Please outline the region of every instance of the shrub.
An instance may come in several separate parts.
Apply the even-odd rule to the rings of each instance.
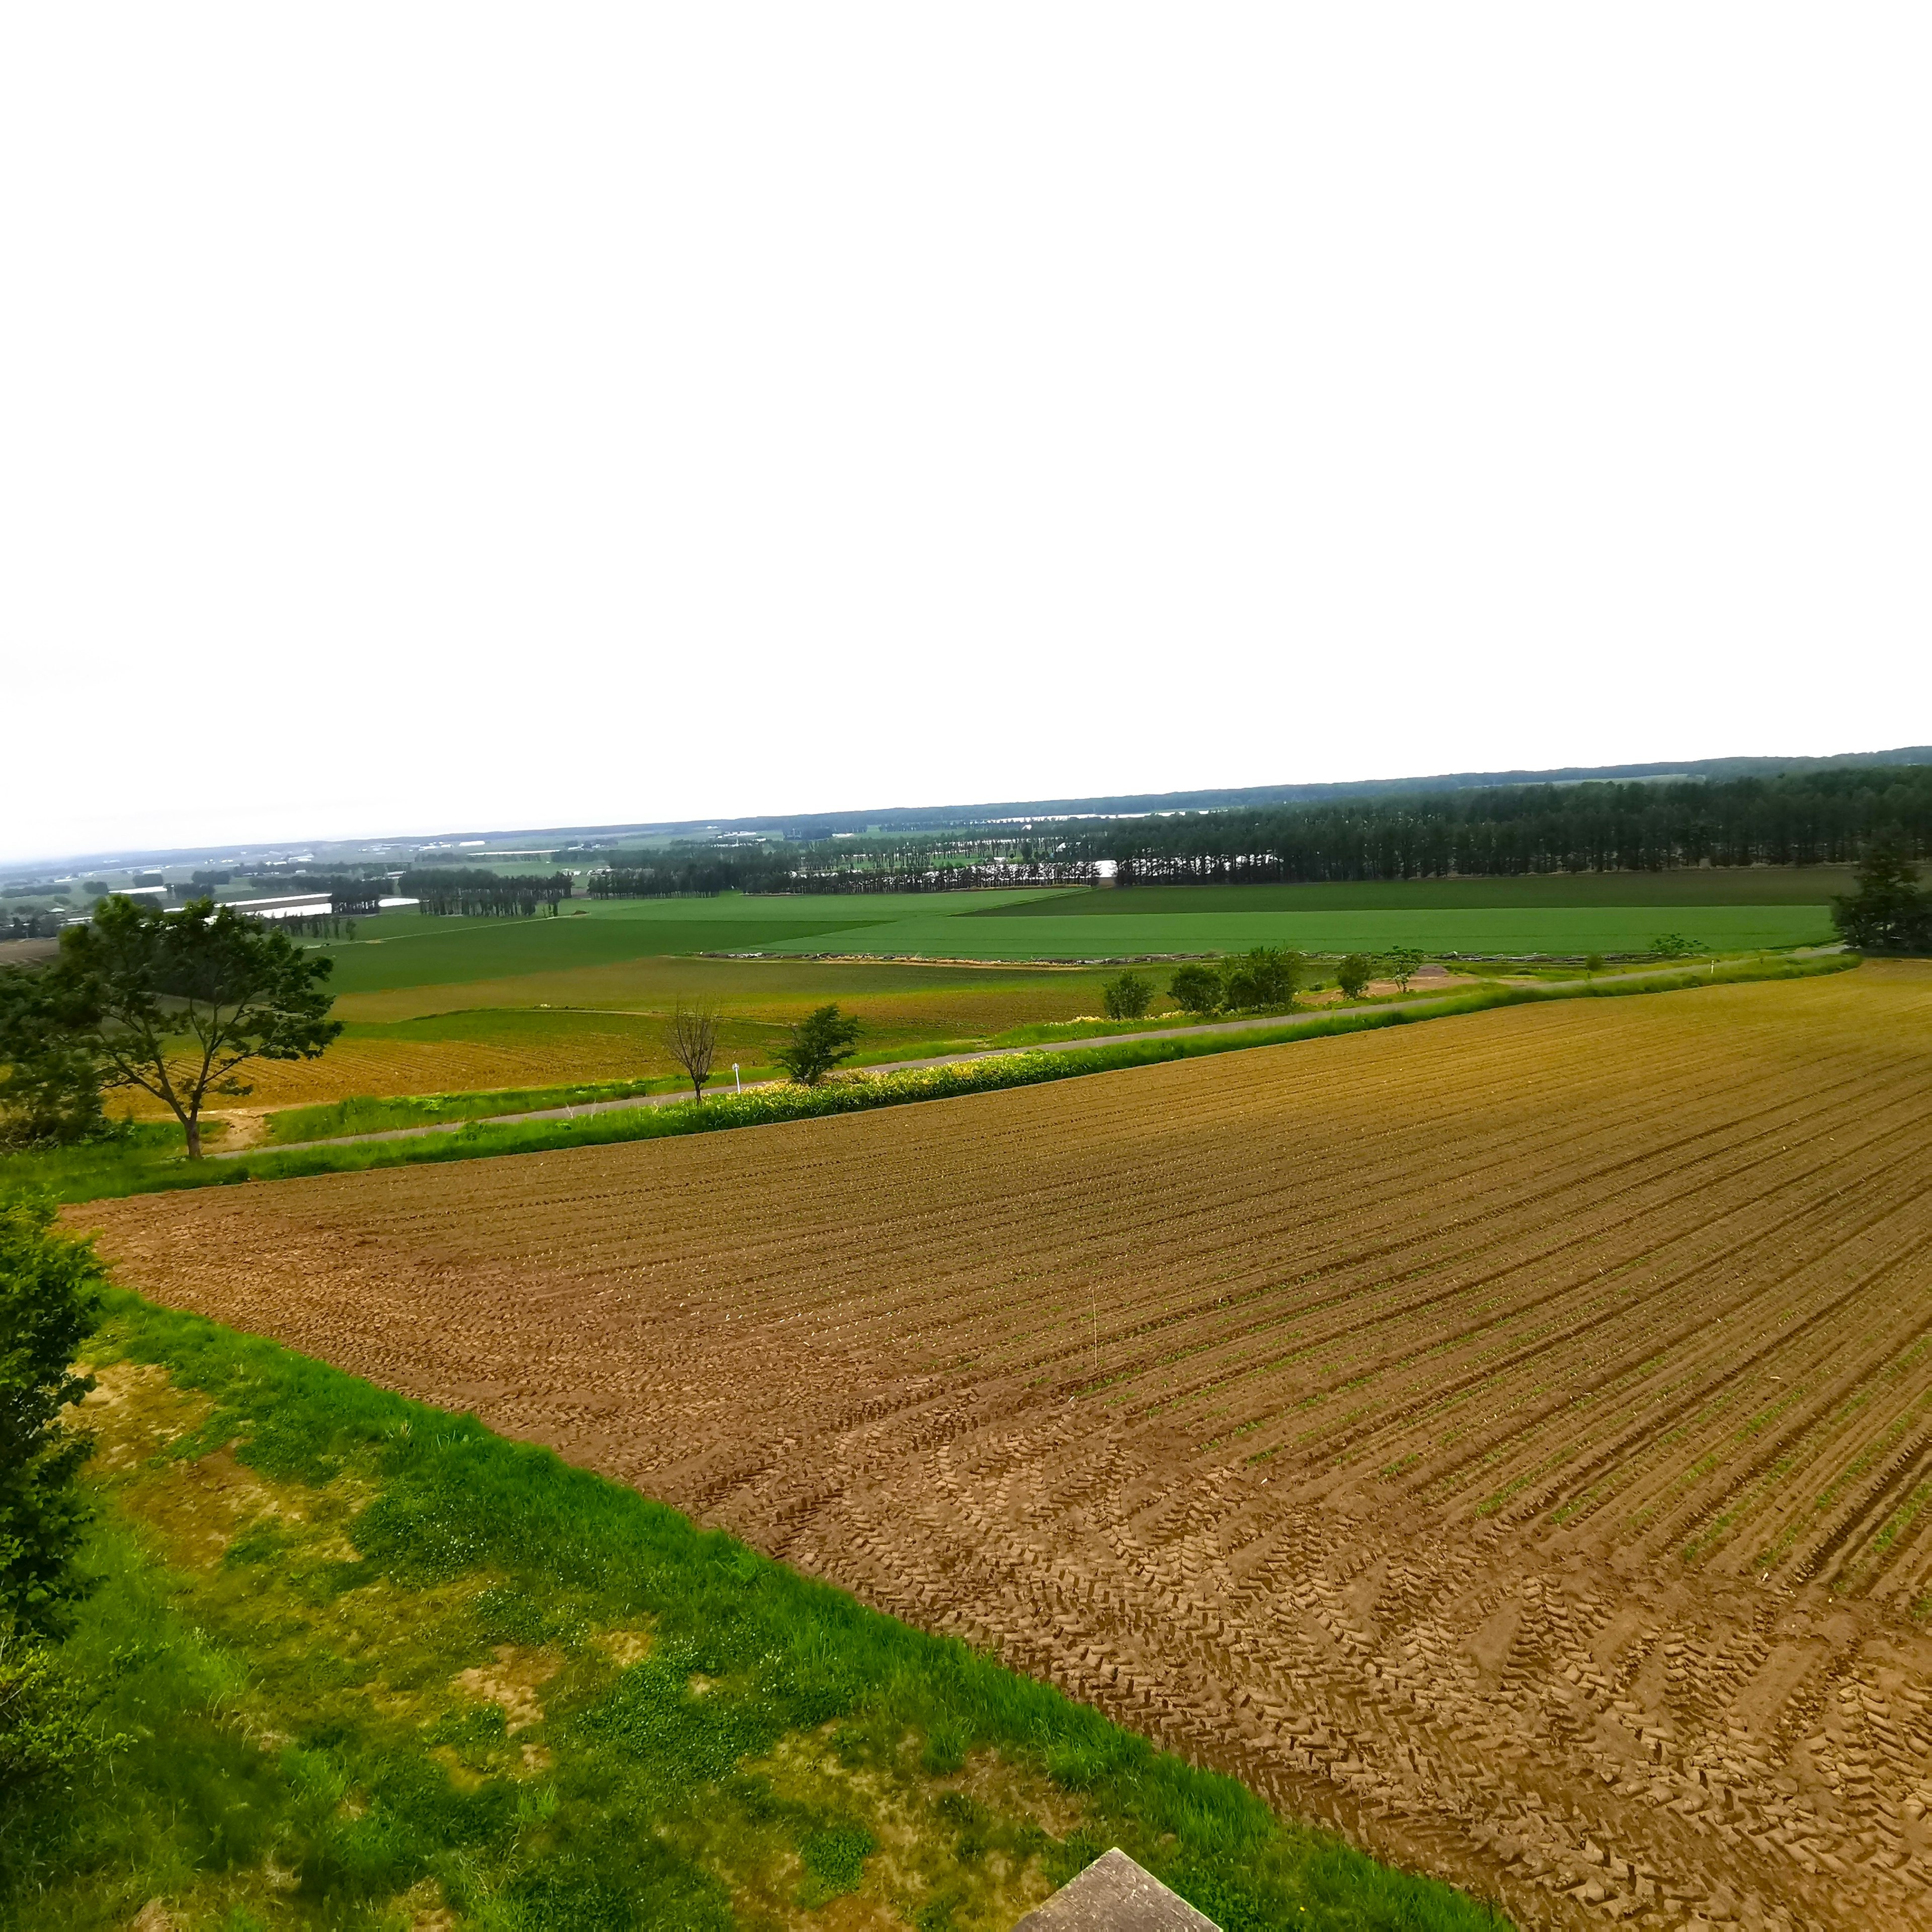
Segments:
[[[52,1634],[64,1627],[66,1605],[80,1588],[70,1566],[87,1515],[73,1481],[90,1448],[89,1438],[62,1426],[60,1411],[83,1400],[94,1382],[71,1371],[76,1348],[98,1324],[103,1275],[88,1240],[56,1232],[50,1195],[16,1193],[0,1198],[0,1636],[19,1630]]]
[[[1130,970],[1104,983],[1102,992],[1106,1015],[1110,1018],[1132,1020],[1144,1017],[1151,1003],[1154,991],[1148,980]]]
[[[1208,966],[1190,964],[1177,970],[1170,980],[1168,995],[1186,1012],[1200,1016],[1210,1014],[1220,1007],[1222,998],[1222,978]]]
[[[1372,963],[1367,956],[1359,952],[1348,954],[1341,961],[1336,971],[1337,984],[1346,997],[1353,1000],[1362,997],[1372,976]]]
[[[1300,954],[1265,946],[1256,948],[1238,958],[1224,962],[1222,973],[1224,1004],[1234,1010],[1284,1010],[1292,1006],[1304,962]]]
[[[1414,948],[1397,948],[1386,956],[1384,964],[1390,976],[1395,980],[1400,991],[1406,993],[1414,974],[1423,963],[1423,955]]]

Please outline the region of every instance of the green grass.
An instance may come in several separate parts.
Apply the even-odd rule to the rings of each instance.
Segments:
[[[973,912],[972,916],[1128,917],[1258,910],[1306,912],[1733,906],[1818,906],[1853,890],[1852,868],[1848,866],[1680,868],[1663,872],[1539,874],[1526,877],[1248,886],[1154,886],[1061,891],[1016,906]]]
[[[495,1125],[475,1120],[452,1132],[410,1139],[250,1152],[230,1160],[194,1163],[150,1156],[146,1164],[98,1165],[80,1160],[69,1172],[51,1155],[28,1178],[69,1201],[536,1152],[764,1125],[978,1093],[1472,1013],[1505,1006],[1558,999],[1618,997],[1690,990],[1762,980],[1807,977],[1856,968],[1858,960],[1842,954],[1808,962],[1747,962],[1651,978],[1608,976],[1588,985],[1552,988],[1482,985],[1414,1010],[1396,1004],[1342,1010],[1302,1021],[1232,1033],[1098,1042],[1088,1050],[1016,1054],[998,1059],[802,1088],[788,1084],[716,1095],[702,1103],[622,1110],[566,1120]],[[0,1160],[0,1186],[15,1178]]]
[[[356,1096],[330,1103],[280,1110],[266,1118],[266,1138],[270,1144],[283,1144],[454,1121],[596,1103],[635,1096],[676,1090],[687,1083],[664,1078],[395,1097]]]
[[[727,894],[712,898],[566,902],[559,916],[524,919],[440,917],[400,912],[358,922],[357,939],[321,946],[337,962],[329,986],[338,994],[464,983],[610,964],[644,957],[766,950],[835,930],[849,932],[901,920],[933,902],[930,896],[769,897]],[[1030,894],[971,895],[976,902],[1024,901]]]
[[[915,1632],[620,1486],[271,1345],[118,1293],[91,1354],[118,1400],[100,1413],[113,1448],[94,1476],[103,1509],[85,1560],[97,1580],[62,1660],[128,1748],[104,1764],[12,1802],[0,1832],[0,1917],[20,1932],[116,1932],[157,1897],[186,1926],[400,1928],[440,1909],[488,1932],[596,1932],[777,1925],[849,1894],[928,1932],[997,1928],[1117,1842],[1232,1932],[1302,1924],[1350,1932],[1450,1932],[1494,1924],[1488,1910],[1444,1886],[1377,1864],[1324,1834],[1282,1822],[1235,1781],[1196,1769],[960,1643]]]
[[[1744,868],[1332,886],[1173,887],[810,897],[724,895],[710,898],[568,902],[558,919],[497,920],[390,914],[358,922],[357,940],[323,946],[337,961],[332,989],[347,995],[514,979],[648,958],[736,952],[890,956],[1007,962],[1152,954],[1215,954],[1272,944],[1314,952],[1380,951],[1409,944],[1429,952],[1642,952],[1658,932],[1681,931],[1720,951],[1798,945],[1830,937],[1827,902],[1847,886],[1844,868]]]
[[[862,928],[820,932],[778,945],[783,953],[868,952],[939,957],[1082,959],[1219,956],[1266,944],[1314,953],[1379,952],[1409,946],[1433,957],[1446,953],[1638,956],[1648,952],[1655,937],[1674,932],[1697,939],[1714,951],[1736,952],[1795,946],[1830,940],[1832,932],[1826,907],[1677,904],[1638,906],[1290,911],[1236,904],[1222,910],[1060,917],[1031,909],[949,916],[929,910]]]

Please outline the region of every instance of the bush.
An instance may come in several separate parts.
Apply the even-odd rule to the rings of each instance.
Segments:
[[[1424,962],[1423,955],[1414,948],[1397,948],[1387,956],[1384,963],[1390,977],[1395,980],[1400,991],[1406,994],[1412,980]]]
[[[1352,1000],[1362,997],[1372,976],[1372,966],[1369,957],[1359,952],[1348,954],[1341,961],[1337,970],[1337,983],[1345,996]]]
[[[1222,984],[1220,976],[1208,966],[1190,964],[1180,968],[1172,975],[1168,988],[1169,995],[1186,1012],[1202,1017],[1216,1011],[1222,1000]]]
[[[1141,1018],[1146,1015],[1153,998],[1153,988],[1142,976],[1129,970],[1104,983],[1102,992],[1106,1015],[1109,1018],[1131,1020]]]
[[[94,1384],[71,1370],[75,1351],[100,1320],[99,1289],[104,1280],[89,1240],[56,1232],[51,1196],[15,1193],[0,1199],[0,1638],[20,1630],[56,1634],[64,1625],[67,1604],[80,1592],[70,1564],[88,1514],[73,1481],[90,1448],[89,1438],[62,1426],[60,1411],[82,1400]]]
[[[1299,954],[1270,947],[1257,947],[1238,958],[1224,962],[1222,970],[1223,998],[1226,1006],[1233,1010],[1284,1010],[1292,1006],[1304,962]]]
[[[0,1641],[0,1801],[44,1777],[72,1774],[105,1750],[125,1747],[126,1738],[102,1736],[87,1720],[87,1703],[81,1690],[58,1666],[45,1646]]]

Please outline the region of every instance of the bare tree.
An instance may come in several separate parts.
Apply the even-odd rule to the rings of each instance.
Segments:
[[[719,1016],[716,1006],[702,1001],[688,1005],[680,998],[676,1002],[664,1034],[666,1051],[692,1082],[695,1099],[701,1104],[703,1087],[710,1079],[716,1047]]]

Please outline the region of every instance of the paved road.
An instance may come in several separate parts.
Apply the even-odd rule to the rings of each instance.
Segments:
[[[1031,1053],[1060,1053],[1130,1042],[1197,1036],[1231,1036],[1262,1030],[1291,1030],[1315,1025],[1343,1011],[1382,1012],[1424,1010],[1444,999],[1478,990],[1483,982],[1462,981],[1430,993],[1356,1007],[1328,1007],[1078,1039],[1027,1046],[998,1048],[869,1065],[850,1070],[857,1074],[878,1076]],[[677,1104],[688,1098],[680,1091],[530,1112],[352,1135],[299,1143],[266,1144],[214,1154],[211,1158],[228,1160],[250,1154],[386,1142],[458,1132],[466,1126],[572,1120],[615,1111]],[[1686,962],[1640,972],[1612,976],[1620,983],[1678,975],[1696,962]],[[1538,982],[1552,990],[1574,989],[1591,983],[1587,978]],[[1802,957],[1842,950],[1840,946],[1803,949]]]

